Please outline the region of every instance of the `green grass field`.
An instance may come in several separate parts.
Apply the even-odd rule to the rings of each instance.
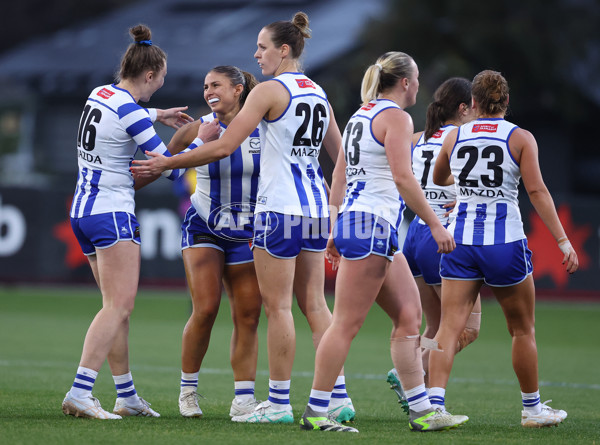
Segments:
[[[190,311],[189,300],[185,291],[140,290],[131,322],[130,347],[132,368],[136,389],[163,416],[159,419],[133,418],[110,422],[78,419],[63,415],[60,407],[64,395],[72,383],[86,330],[101,302],[97,290],[84,289],[0,287],[0,444],[183,444],[188,443],[221,444],[293,444],[314,442],[338,444],[361,443],[479,444],[486,443],[600,444],[600,347],[600,304],[537,303],[537,332],[542,400],[553,399],[553,406],[566,410],[570,416],[560,427],[526,431],[520,425],[520,392],[510,363],[510,341],[499,306],[494,301],[484,301],[481,337],[457,357],[446,396],[449,410],[471,417],[466,425],[448,432],[419,434],[409,431],[407,419],[385,381],[386,372],[391,368],[388,341],[391,324],[379,307],[373,308],[353,345],[346,365],[347,387],[357,410],[356,426],[361,432],[357,435],[301,431],[297,425],[246,425],[230,423],[228,413],[234,391],[228,355],[231,326],[227,301],[223,302],[200,377],[199,391],[206,397],[200,402],[205,416],[201,419],[185,419],[179,416],[177,401],[179,389],[181,333]],[[291,400],[297,420],[307,401],[312,379],[314,352],[307,323],[298,310],[296,314],[297,352],[292,383]],[[261,321],[260,350],[256,397],[266,399],[268,378],[266,355],[266,319],[263,314]],[[106,364],[100,372],[94,391],[106,409],[112,409],[116,390]]]

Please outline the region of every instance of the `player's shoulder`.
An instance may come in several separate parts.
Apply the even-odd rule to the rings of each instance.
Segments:
[[[419,131],[421,132],[414,133],[412,137],[412,146],[415,147],[419,142],[424,133],[424,131]]]

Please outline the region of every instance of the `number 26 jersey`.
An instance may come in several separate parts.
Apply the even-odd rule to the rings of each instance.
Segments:
[[[273,120],[262,119],[259,129],[261,143],[260,174],[255,213],[270,211],[286,214],[317,218],[329,216],[328,204],[323,175],[318,159],[323,138],[327,131],[330,118],[329,104],[323,89],[303,74],[286,72],[270,80],[280,82],[288,91],[290,98],[288,106],[281,116]]]
[[[510,136],[517,126],[500,118],[476,119],[459,127],[456,142],[450,156],[450,165],[457,190],[457,204],[450,217],[451,222],[448,229],[453,233],[456,243],[467,245],[490,245],[514,242],[525,238],[521,216],[518,204],[518,186],[521,178],[520,167],[511,155],[508,144]]]

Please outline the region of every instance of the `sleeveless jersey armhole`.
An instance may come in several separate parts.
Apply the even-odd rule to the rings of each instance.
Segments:
[[[281,114],[281,115],[277,117],[274,119],[270,120],[263,116],[263,120],[268,123],[272,123],[277,121],[281,119],[287,112],[291,104],[293,97],[291,92],[284,82],[279,79],[275,78],[274,79],[270,79],[270,80],[279,82],[286,90],[289,96],[288,103],[285,109]]]

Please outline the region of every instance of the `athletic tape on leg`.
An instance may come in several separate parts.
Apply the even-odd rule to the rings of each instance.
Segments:
[[[468,319],[465,327],[471,329],[472,329],[479,331],[480,329],[482,312],[477,313],[471,312],[471,313]]]
[[[443,352],[443,349],[442,349],[437,341],[421,336],[420,343],[421,348],[430,350]]]

